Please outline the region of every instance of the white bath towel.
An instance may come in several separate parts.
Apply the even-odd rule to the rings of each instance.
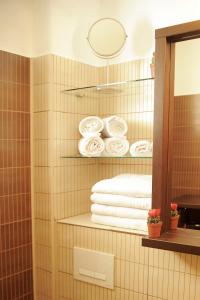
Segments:
[[[105,179],[98,182],[92,187],[92,192],[95,193],[102,193],[120,195],[124,195],[132,197],[151,197],[152,193],[152,177],[151,175],[129,174],[121,174],[121,175],[114,177],[110,179]]]
[[[104,151],[105,145],[101,137],[97,136],[91,136],[83,138],[79,141],[79,145],[78,146],[80,154],[87,157],[96,157],[100,156],[103,151]]]
[[[92,214],[110,216],[123,218],[134,219],[142,219],[147,220],[148,214],[148,210],[137,209],[131,208],[121,207],[111,206],[96,204],[92,204],[91,209]]]
[[[152,143],[146,140],[141,140],[134,143],[130,146],[130,152],[131,156],[136,157],[152,157]]]
[[[103,136],[106,137],[121,137],[125,135],[126,135],[128,128],[126,121],[120,117],[116,116],[110,116],[110,117],[103,119],[104,124],[104,128],[102,132]]]
[[[109,226],[119,227],[124,228],[138,230],[145,231],[146,233],[147,229],[147,221],[145,220],[136,219],[120,218],[116,217],[104,216],[93,214],[92,213],[91,220],[92,222]]]
[[[79,132],[80,132],[82,136],[86,137],[91,135],[99,133],[103,130],[104,126],[104,123],[102,119],[96,116],[90,116],[81,120],[79,124]]]
[[[126,196],[120,195],[107,194],[99,193],[93,193],[90,197],[90,198],[93,203],[111,206],[129,208],[134,208],[146,210],[151,209],[152,202],[151,198],[139,198]]]
[[[128,140],[124,137],[111,137],[113,138],[108,138],[104,139],[105,147],[105,149],[103,153],[103,156],[112,156],[116,157],[123,156],[128,152],[129,148],[129,144]]]

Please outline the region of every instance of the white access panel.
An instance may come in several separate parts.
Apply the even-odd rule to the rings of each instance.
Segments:
[[[109,289],[114,289],[114,255],[109,253],[101,252],[96,251],[78,247],[74,247],[74,278],[82,281],[98,285],[102,287],[111,288]]]

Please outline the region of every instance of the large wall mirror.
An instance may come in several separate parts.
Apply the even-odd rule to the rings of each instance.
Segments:
[[[154,114],[153,181],[152,204],[153,208],[161,208],[161,218],[163,222],[161,237],[157,239],[143,238],[142,241],[143,246],[195,254],[200,255],[200,148],[200,21],[192,22],[159,29],[155,31],[156,38],[155,61],[155,85]],[[170,206],[171,202],[176,202],[181,216],[178,229],[174,231],[170,229],[170,221],[171,217]]]
[[[153,179],[152,204],[153,208],[161,208],[161,218],[163,222],[161,237],[154,239],[146,237],[142,238],[142,245],[148,247],[163,249],[200,255],[200,147],[200,21],[195,21],[187,23],[159,29],[155,33],[156,40],[155,61],[155,82],[154,115]],[[170,230],[171,209],[170,205],[172,202],[176,202],[181,216],[178,230]]]
[[[172,151],[172,185],[171,187],[172,201],[177,203],[180,216],[179,221],[179,227],[200,230],[200,38],[188,40],[175,43],[174,93],[173,114],[173,127],[172,129],[173,135],[171,143]]]

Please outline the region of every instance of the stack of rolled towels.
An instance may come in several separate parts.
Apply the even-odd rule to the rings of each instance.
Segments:
[[[128,128],[126,121],[122,118],[114,115],[103,119],[97,116],[90,116],[82,119],[79,125],[79,131],[82,136],[80,140],[78,145],[79,151],[82,156],[91,157],[100,157],[98,156],[107,157],[105,156],[114,157],[118,157],[125,156],[127,153],[129,151],[131,156],[136,157],[152,157],[152,142],[145,140],[140,140],[132,143],[129,150],[129,143],[127,139],[126,135]]]
[[[120,156],[124,156],[128,152],[129,148],[129,143],[125,135],[126,135],[128,128],[127,124],[124,119],[118,116],[112,116],[102,119],[97,116],[90,116],[85,118],[80,122],[79,127],[79,131],[82,136],[78,146],[80,154],[84,156],[90,157],[107,156],[111,156],[115,157]]]
[[[128,174],[122,174],[115,177],[109,179],[105,179],[98,182],[92,187],[92,191],[91,200],[93,203],[91,206],[91,210],[92,214],[91,219],[94,223],[131,229],[143,231],[147,231],[147,223],[148,211],[151,207],[152,187],[152,175]]]

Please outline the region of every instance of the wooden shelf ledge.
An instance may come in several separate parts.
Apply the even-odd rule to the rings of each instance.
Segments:
[[[79,226],[83,227],[99,229],[112,231],[125,233],[138,235],[143,236],[147,236],[148,233],[144,231],[134,230],[124,228],[108,226],[95,223],[94,224],[91,220],[91,214],[89,213],[85,214],[83,214],[72,217],[67,218],[59,220],[56,222],[58,223],[70,225]]]
[[[170,231],[162,234],[161,237],[154,239],[147,237],[143,237],[142,240],[142,246],[172,251],[186,253],[197,255],[200,255],[200,231],[188,229],[179,228],[175,231]]]

